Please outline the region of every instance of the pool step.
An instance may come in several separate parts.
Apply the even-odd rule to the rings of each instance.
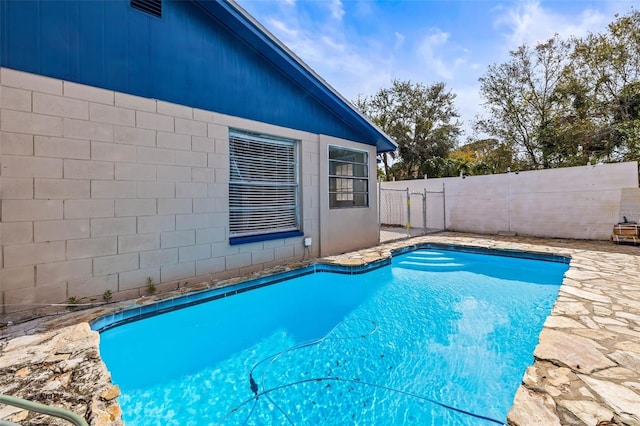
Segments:
[[[436,257],[423,257],[411,256],[407,256],[406,259],[409,259],[417,261],[435,262],[446,261],[450,261],[454,259],[455,258],[442,256]]]
[[[462,267],[463,265],[462,263],[448,262],[421,262],[407,261],[403,261],[398,264],[401,266],[420,266],[428,268],[437,267]]]
[[[463,269],[464,264],[456,262],[428,262],[422,261],[418,262],[407,260],[403,260],[395,266],[399,268],[421,271],[455,271]]]
[[[462,263],[456,262],[455,258],[447,255],[446,253],[433,251],[417,251],[406,256],[402,261],[398,262],[398,266],[405,269],[424,270],[439,270],[458,269],[464,266]]]

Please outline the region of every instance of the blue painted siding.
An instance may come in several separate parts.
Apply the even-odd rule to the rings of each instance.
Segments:
[[[163,18],[153,17],[130,7],[128,0],[83,1],[32,0],[28,1],[0,0],[1,49],[0,62],[2,66],[117,91],[153,98],[306,131],[331,135],[374,145],[377,141],[319,101],[312,88],[306,88],[294,81],[266,59],[264,55],[244,42],[208,11],[189,1],[163,1]]]

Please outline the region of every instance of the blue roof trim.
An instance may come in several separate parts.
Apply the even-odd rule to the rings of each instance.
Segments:
[[[379,153],[397,149],[393,140],[372,123],[293,53],[232,0],[163,0],[163,18],[152,16],[130,6],[129,0],[32,0],[26,1],[0,0],[0,66],[81,84],[192,107],[311,133],[327,135],[376,147]]]
[[[377,152],[382,153],[397,150],[397,145],[393,140],[361,113],[274,36],[235,2],[231,0],[218,0],[214,2],[205,0],[194,0],[201,8],[220,20],[221,24],[225,26],[251,46],[266,59],[307,90],[320,102],[341,117],[358,132],[367,135],[370,140],[375,141]]]

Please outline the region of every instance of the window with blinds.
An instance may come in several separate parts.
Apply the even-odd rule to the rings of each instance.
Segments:
[[[367,207],[369,203],[368,194],[368,153],[364,151],[360,151],[336,146],[329,146],[329,204],[331,208]]]
[[[229,136],[230,160],[229,200],[230,206],[230,239],[295,231],[299,230],[297,145],[296,141],[232,130]]]

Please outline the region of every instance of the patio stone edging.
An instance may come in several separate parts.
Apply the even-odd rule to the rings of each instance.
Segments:
[[[362,266],[389,258],[393,252],[407,247],[430,243],[504,250],[517,250],[571,257],[570,268],[565,277],[551,315],[547,318],[534,354],[535,362],[527,369],[508,416],[508,423],[513,426],[536,425],[617,425],[640,426],[640,255],[640,248],[618,246],[603,242],[443,233],[384,244],[371,248],[319,260],[321,264],[350,266],[357,270]],[[78,313],[46,320],[28,330],[40,333],[0,341],[0,393],[56,399],[56,405],[69,408],[88,418],[93,426],[122,426],[120,409],[117,403],[118,388],[112,385],[108,371],[99,356],[99,333],[90,330],[87,320],[110,309],[106,307],[86,313]],[[43,419],[20,410],[0,406],[0,419],[19,421],[25,426],[40,424]],[[52,421],[47,418],[47,424],[63,426],[69,423]]]
[[[117,398],[120,394],[118,386],[113,385],[108,371],[99,354],[99,334],[91,330],[88,323],[84,322],[76,325],[48,331],[43,333],[22,336],[0,343],[0,393],[23,398],[33,402],[60,407],[74,412],[85,418],[91,425],[110,426],[122,426],[121,411]],[[17,422],[23,425],[34,425],[69,426],[68,421],[0,404],[0,419]]]

